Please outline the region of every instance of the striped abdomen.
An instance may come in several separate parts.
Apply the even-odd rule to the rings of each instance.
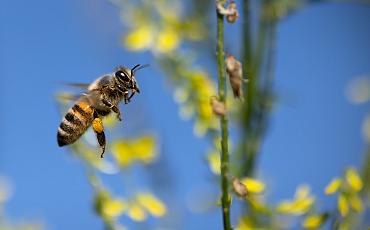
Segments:
[[[60,146],[71,144],[77,140],[88,128],[92,124],[94,110],[90,105],[86,97],[82,97],[77,102],[71,109],[69,109],[67,114],[66,114],[59,127],[57,137],[59,147]]]

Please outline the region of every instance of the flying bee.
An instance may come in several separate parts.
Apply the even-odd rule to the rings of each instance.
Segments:
[[[113,111],[117,116],[118,120],[122,121],[120,112],[118,105],[123,99],[126,105],[134,95],[136,93],[140,93],[140,91],[134,76],[136,71],[147,66],[138,64],[131,69],[124,67],[118,67],[115,72],[101,76],[92,83],[90,84],[77,84],[75,85],[87,87],[87,92],[81,95],[76,101],[72,108],[70,108],[58,128],[57,139],[59,147],[74,143],[80,136],[84,134],[87,129],[92,126],[97,138],[98,143],[102,150],[101,158],[103,158],[106,146],[106,141],[103,124],[101,118],[108,115]]]

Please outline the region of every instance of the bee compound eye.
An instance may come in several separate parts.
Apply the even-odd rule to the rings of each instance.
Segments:
[[[118,71],[115,73],[116,77],[125,82],[129,82],[130,80],[129,76],[123,71]]]

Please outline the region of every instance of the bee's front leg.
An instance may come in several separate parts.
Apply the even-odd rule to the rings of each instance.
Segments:
[[[127,90],[124,94],[124,101],[126,105],[129,101],[130,103],[130,98],[132,97],[129,97],[129,94]]]
[[[94,119],[92,123],[92,127],[94,131],[96,134],[99,145],[102,149],[101,158],[103,158],[105,152],[106,144],[106,138],[105,136],[103,124],[101,119],[98,115],[96,111],[94,111]]]
[[[111,110],[117,114],[117,118],[120,122],[121,120],[122,122],[121,113],[118,107],[112,103],[108,100],[104,98],[102,100],[103,103],[111,109],[113,109]]]
[[[135,93],[134,89],[131,93],[131,94],[128,98],[129,102],[130,100],[134,95]]]
[[[122,122],[121,113],[118,107],[116,106],[112,106],[111,109],[117,114],[117,118],[120,122],[121,120]]]

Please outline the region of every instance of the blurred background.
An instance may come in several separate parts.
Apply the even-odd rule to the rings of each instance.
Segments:
[[[214,1],[146,0],[131,1],[115,0],[20,1],[0,0],[0,145],[0,229],[222,229],[219,180],[219,123],[210,106],[210,97],[217,94],[216,47],[216,14]],[[249,194],[245,200],[233,196],[231,212],[232,225],[237,229],[367,229],[370,223],[369,201],[370,161],[369,149],[370,133],[370,4],[366,1],[236,0],[239,17],[234,24],[225,23],[225,52],[233,55],[242,62],[244,76],[249,82],[243,85],[244,100],[234,100],[228,85],[228,114],[230,122],[230,174],[240,179],[248,188]],[[56,140],[57,129],[66,111],[74,103],[64,99],[71,95],[79,95],[80,90],[66,87],[64,83],[89,83],[104,74],[112,72],[119,64],[132,68],[135,64],[150,64],[135,75],[141,91],[129,104],[120,104],[123,122],[117,122],[114,115],[104,119],[108,144],[106,156],[101,160],[94,133],[89,130],[75,145],[59,149]]]

